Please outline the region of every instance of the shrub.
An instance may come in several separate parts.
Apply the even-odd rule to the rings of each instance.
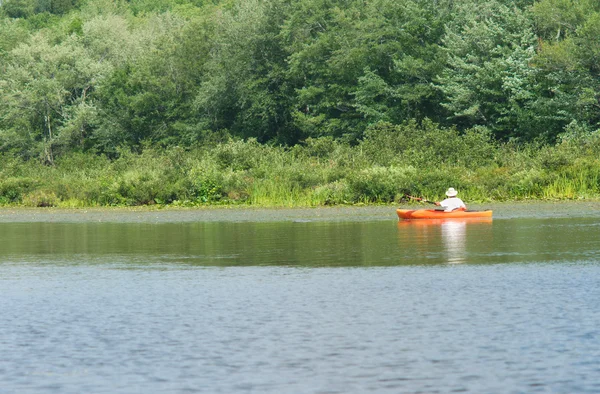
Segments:
[[[399,189],[398,184],[412,184],[410,180],[411,176],[414,172],[412,167],[402,168],[374,166],[370,168],[364,169],[352,174],[348,178],[348,185],[353,197],[352,201],[371,202],[389,202],[394,201]]]
[[[0,183],[0,201],[6,203],[17,203],[21,201],[24,195],[34,190],[40,184],[37,180],[29,178],[11,178],[13,177],[2,180]]]
[[[545,172],[540,169],[527,169],[514,173],[510,178],[507,187],[512,197],[517,198],[534,198],[543,196],[543,189],[559,177],[554,173]]]
[[[329,205],[348,204],[352,199],[352,194],[349,185],[345,182],[341,181],[337,181],[315,187],[312,193],[312,199],[322,205]]]
[[[30,207],[54,207],[58,206],[60,201],[54,192],[46,190],[36,190],[32,192],[25,195],[22,200],[23,205]]]
[[[298,146],[297,151],[301,151],[308,156],[323,158],[330,157],[336,148],[339,143],[335,141],[332,137],[322,137],[318,138],[307,138],[304,142],[304,147]]]
[[[431,199],[439,199],[444,197],[444,193],[449,187],[453,187],[462,192],[462,190],[464,185],[460,176],[461,170],[460,168],[449,167],[451,168],[441,169],[421,170],[416,173],[412,184],[415,189],[410,191],[419,196],[425,196]]]
[[[461,134],[455,129],[446,129],[426,119],[419,125],[414,121],[410,121],[402,125],[394,125],[383,122],[370,127],[365,133],[365,138],[361,145],[365,152],[372,162],[378,165],[411,165],[421,168],[430,168],[444,165],[461,166],[468,168],[475,168],[490,164],[494,159],[497,153],[497,147],[493,144],[490,132],[484,128],[473,128]]]
[[[4,154],[0,156],[0,204],[17,204],[58,206],[167,204],[184,205],[242,203],[273,206],[292,206],[327,205],[362,202],[393,202],[408,193],[433,200],[443,198],[443,192],[450,186],[457,188],[466,202],[474,198],[481,201],[529,198],[577,198],[600,197],[600,133],[578,129],[566,135],[555,145],[510,141],[501,145],[490,141],[488,130],[477,128],[460,133],[453,129],[445,129],[427,120],[419,124],[413,121],[400,125],[378,123],[367,130],[363,141],[354,146],[328,137],[307,139],[304,144],[290,148],[262,145],[255,140],[227,140],[191,150],[175,147],[163,150],[146,147],[141,154],[122,149],[113,160],[90,153],[70,153],[58,158],[51,167],[34,160],[27,161]]]
[[[255,139],[250,139],[246,142],[239,140],[230,140],[226,143],[217,145],[211,152],[219,168],[223,169],[230,168],[234,170],[247,170],[258,166],[263,158],[267,154],[268,148],[259,144]]]

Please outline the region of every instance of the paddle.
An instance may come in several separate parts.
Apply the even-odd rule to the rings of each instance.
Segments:
[[[404,195],[407,197],[414,200],[419,201],[425,202],[428,203],[435,205],[437,205],[436,202],[430,201],[423,198],[410,196],[411,195]]]

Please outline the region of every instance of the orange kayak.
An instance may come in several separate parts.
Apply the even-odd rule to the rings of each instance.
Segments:
[[[410,210],[408,209],[397,209],[397,212],[399,219],[434,219],[457,218],[491,218],[493,210],[475,211],[463,211],[459,210],[450,212],[445,212],[441,210],[427,209]]]

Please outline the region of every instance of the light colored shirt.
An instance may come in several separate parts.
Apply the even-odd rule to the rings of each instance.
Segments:
[[[440,202],[440,206],[442,206],[443,207],[445,212],[450,212],[454,210],[459,208],[463,208],[466,209],[466,205],[464,203],[460,198],[456,197],[452,197],[444,200]]]

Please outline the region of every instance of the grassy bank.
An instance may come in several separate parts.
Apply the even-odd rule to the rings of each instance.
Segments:
[[[262,145],[253,140],[231,140],[190,149],[170,148],[162,150],[147,149],[138,155],[124,150],[117,159],[86,153],[72,153],[58,158],[52,167],[33,160],[25,161],[7,155],[0,157],[0,205],[74,207],[105,206],[129,206],[159,204],[185,206],[240,204],[269,207],[317,206],[346,204],[399,202],[404,194],[423,196],[429,199],[440,199],[448,186],[456,187],[465,201],[478,202],[535,199],[600,199],[600,134],[570,132],[555,146],[494,142],[484,130],[473,129],[462,134],[427,122],[421,125],[411,123],[400,126],[383,123],[371,128],[362,142],[352,145],[328,138],[310,139],[303,145],[290,148]]]

